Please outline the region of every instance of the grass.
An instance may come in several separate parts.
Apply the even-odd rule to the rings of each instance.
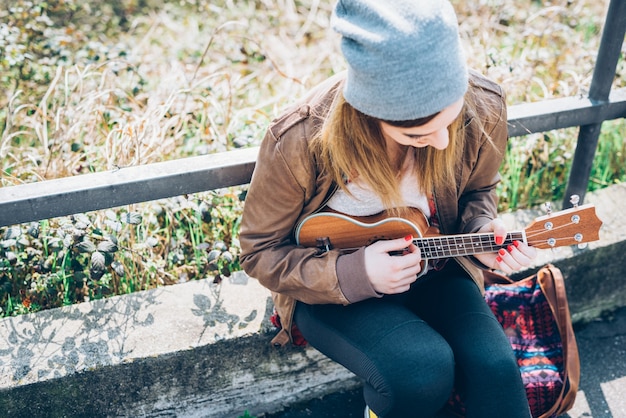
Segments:
[[[285,106],[324,78],[345,68],[337,38],[327,24],[332,2],[317,0],[234,1],[185,0],[166,2],[155,0],[114,0],[107,2],[60,0],[41,2],[15,1],[9,10],[0,10],[0,89],[8,93],[0,98],[0,187],[222,151],[257,145],[269,121]],[[13,315],[207,277],[217,281],[239,267],[237,232],[246,188],[232,188],[0,229],[0,316]],[[608,1],[532,1],[522,5],[511,0],[454,0],[470,65],[503,85],[509,104],[587,94]],[[511,138],[502,171],[504,180],[499,189],[502,211],[562,199],[576,140],[575,128]],[[604,123],[589,189],[604,187],[625,179],[624,120]],[[626,67],[621,60],[614,82],[616,89],[626,85]]]

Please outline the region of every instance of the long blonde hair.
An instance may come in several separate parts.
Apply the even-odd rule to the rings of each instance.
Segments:
[[[350,194],[346,187],[347,180],[358,178],[369,186],[379,197],[386,208],[391,210],[404,204],[399,187],[398,175],[401,167],[395,162],[390,161],[386,148],[386,142],[380,129],[380,120],[363,114],[346,102],[339,88],[336,96],[319,133],[311,142],[311,148],[325,169],[329,172],[333,179],[346,193]],[[463,145],[462,141],[465,136],[465,120],[471,113],[472,102],[471,95],[466,95],[463,109],[455,120],[449,127],[449,144],[444,150],[438,150],[430,146],[419,148],[409,146],[403,147],[403,154],[414,152],[416,174],[420,190],[428,196],[436,189],[452,184],[455,180],[455,170]]]

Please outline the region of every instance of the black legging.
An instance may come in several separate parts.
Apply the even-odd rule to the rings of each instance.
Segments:
[[[420,279],[404,294],[371,299],[349,305],[309,305],[299,302],[296,307],[295,322],[308,342],[325,355],[344,366],[364,380],[364,396],[367,404],[379,417],[433,417],[446,403],[454,386],[462,387],[465,395],[467,417],[487,418],[491,417],[528,418],[530,414],[526,395],[512,349],[501,327],[485,302],[477,286],[456,263],[450,261],[442,271],[432,272]]]

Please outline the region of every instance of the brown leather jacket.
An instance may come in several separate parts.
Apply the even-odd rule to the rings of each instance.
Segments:
[[[371,297],[381,297],[370,285],[365,273],[363,249],[350,253],[334,250],[322,253],[317,248],[304,248],[295,244],[294,229],[304,218],[320,209],[337,188],[329,176],[316,162],[316,157],[309,152],[308,142],[321,126],[321,117],[329,106],[335,94],[341,91],[342,75],[334,77],[316,88],[309,96],[272,122],[261,145],[245,204],[240,236],[241,252],[240,261],[244,270],[271,291],[276,309],[281,319],[282,329],[272,341],[275,345],[284,345],[291,340],[292,317],[297,300],[310,304],[348,304]],[[436,212],[441,232],[446,234],[475,232],[496,216],[497,204],[495,188],[500,179],[498,172],[505,151],[507,138],[507,119],[504,93],[498,85],[477,74],[471,72],[469,94],[475,95],[478,116],[483,122],[483,131],[470,119],[466,120],[466,136],[461,160],[457,165],[457,187],[435,191]],[[476,262],[466,258],[455,258],[483,290],[483,274]]]

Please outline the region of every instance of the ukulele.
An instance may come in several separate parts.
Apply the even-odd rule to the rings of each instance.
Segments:
[[[516,240],[540,249],[546,249],[572,245],[579,245],[598,240],[601,221],[596,215],[595,208],[591,203],[548,214],[537,218],[525,229],[508,233],[502,245],[495,244],[494,233],[481,233],[446,235],[440,235],[437,229],[430,226],[427,219],[419,209],[407,208],[409,214],[404,217],[389,216],[386,211],[376,215],[359,217],[346,215],[336,212],[318,212],[307,217],[296,227],[295,236],[297,244],[307,247],[316,247],[326,251],[334,248],[353,250],[380,240],[394,239],[411,235],[416,238],[412,242],[420,249],[423,259],[437,259],[495,252],[510,245]]]

